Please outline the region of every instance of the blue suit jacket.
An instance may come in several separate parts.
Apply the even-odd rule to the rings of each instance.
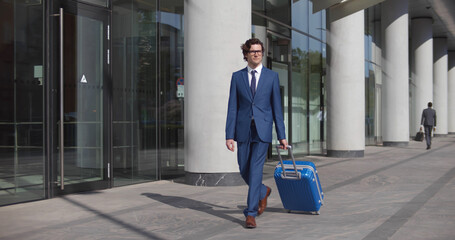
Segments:
[[[247,67],[241,70],[233,73],[231,81],[230,93],[228,107],[226,126],[226,139],[233,139],[239,142],[244,142],[248,140],[249,136],[251,121],[254,115],[255,123],[258,135],[261,141],[266,142],[272,142],[272,132],[273,120],[275,123],[277,135],[279,140],[286,138],[281,103],[280,90],[278,74],[263,66],[254,99],[249,86],[248,73]]]

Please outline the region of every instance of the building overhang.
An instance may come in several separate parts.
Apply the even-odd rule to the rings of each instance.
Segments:
[[[328,15],[328,21],[331,22],[335,21],[351,14],[370,7],[382,2],[386,0],[314,0],[313,3],[313,13],[320,11],[324,9],[330,9],[330,13]]]
[[[443,37],[447,38],[448,46],[448,50],[455,50],[455,0],[409,0],[409,17],[411,21],[412,18],[427,17],[431,17],[433,20],[433,37]],[[326,9],[328,12],[328,22],[332,22],[356,12],[371,7],[386,0],[313,0],[313,13]]]

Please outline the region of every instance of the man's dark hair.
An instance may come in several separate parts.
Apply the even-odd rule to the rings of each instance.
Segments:
[[[259,39],[255,38],[252,38],[248,40],[243,44],[241,46],[242,51],[244,58],[244,60],[247,61],[247,57],[246,56],[248,53],[252,45],[258,44],[261,45],[262,53],[263,55],[264,51],[264,47],[263,44]]]
[[[428,107],[432,107],[432,102],[428,102]]]

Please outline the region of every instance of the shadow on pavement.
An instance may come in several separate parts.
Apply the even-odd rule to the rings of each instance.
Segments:
[[[152,193],[142,193],[141,195],[148,197],[152,199],[163,203],[176,208],[189,209],[198,211],[212,215],[238,224],[244,226],[244,221],[228,215],[228,213],[239,213],[239,210],[231,210],[227,207],[217,205],[203,202],[187,198],[176,196],[165,196],[160,194]],[[226,210],[217,210],[213,208],[220,208]]]

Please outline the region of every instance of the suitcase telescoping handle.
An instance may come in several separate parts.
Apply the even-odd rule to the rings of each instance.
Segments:
[[[300,179],[300,175],[297,168],[294,157],[292,150],[292,149],[291,145],[287,145],[288,153],[291,157],[293,164],[295,172],[295,177],[290,177],[293,178]],[[285,166],[282,159],[280,152],[280,145],[278,145],[276,146],[279,159],[282,167],[282,171],[284,178],[288,178],[286,175],[286,171]]]

